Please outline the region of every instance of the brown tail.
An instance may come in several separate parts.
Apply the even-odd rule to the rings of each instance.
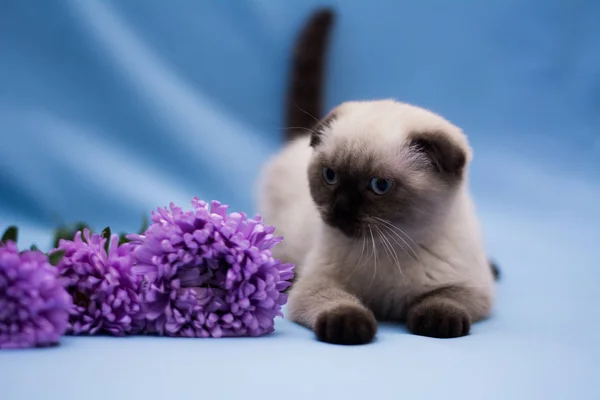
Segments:
[[[334,13],[332,9],[324,8],[316,11],[310,16],[299,36],[295,45],[290,81],[290,86],[287,99],[287,113],[285,123],[286,127],[285,136],[287,142],[310,132],[306,128],[312,128],[316,123],[315,119],[320,119],[323,115],[323,94],[325,62],[330,33],[334,20]]]
[[[500,271],[499,267],[497,263],[493,261],[490,261],[490,264],[491,270],[495,280],[498,281],[500,278]]]

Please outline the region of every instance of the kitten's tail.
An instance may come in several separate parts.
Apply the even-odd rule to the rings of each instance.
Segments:
[[[494,261],[490,260],[490,267],[494,278],[497,282],[500,278],[500,270],[498,264]]]
[[[331,30],[334,20],[334,13],[332,9],[324,8],[316,11],[311,15],[299,35],[294,50],[290,80],[290,85],[287,97],[285,127],[286,125],[285,140],[289,141],[306,134],[323,116],[323,91],[326,53]]]

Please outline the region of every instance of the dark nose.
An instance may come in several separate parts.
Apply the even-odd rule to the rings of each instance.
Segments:
[[[357,219],[358,212],[360,208],[360,199],[353,196],[342,196],[337,197],[332,207],[331,218],[332,224],[348,235],[355,235],[358,226]]]
[[[341,220],[348,220],[355,216],[354,214],[356,213],[352,206],[351,200],[348,197],[344,196],[336,199],[333,206],[333,213],[335,218]]]

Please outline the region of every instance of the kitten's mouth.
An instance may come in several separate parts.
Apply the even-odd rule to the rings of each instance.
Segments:
[[[333,228],[337,229],[346,236],[352,238],[357,238],[365,234],[364,227],[359,223],[351,221],[343,220],[344,221],[335,220],[330,217],[322,218],[326,224]]]
[[[358,228],[348,227],[337,227],[342,233],[348,237],[354,238],[358,238],[363,232],[362,230]]]

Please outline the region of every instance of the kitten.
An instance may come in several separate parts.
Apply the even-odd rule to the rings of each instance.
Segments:
[[[472,323],[489,315],[494,296],[494,278],[484,247],[479,225],[468,189],[468,169],[472,154],[467,138],[460,129],[442,117],[422,108],[393,100],[357,101],[343,103],[335,108],[313,127],[310,115],[321,115],[320,103],[323,74],[323,61],[333,17],[332,10],[320,10],[311,17],[297,44],[287,118],[293,129],[287,132],[288,144],[264,166],[259,189],[259,213],[286,239],[274,252],[276,257],[296,264],[297,278],[289,293],[288,316],[294,321],[312,329],[320,341],[341,344],[363,344],[373,341],[377,330],[377,320],[404,322],[413,334],[441,338],[459,337],[468,334]]]

